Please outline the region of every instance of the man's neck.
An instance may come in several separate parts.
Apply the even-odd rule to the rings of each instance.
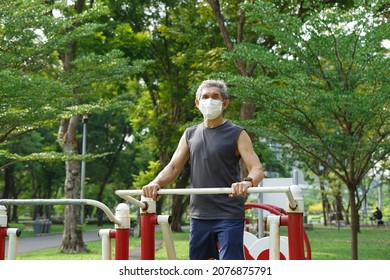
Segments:
[[[227,121],[221,116],[220,116],[215,119],[211,120],[207,119],[204,119],[204,125],[208,128],[214,128],[221,125],[225,123]]]

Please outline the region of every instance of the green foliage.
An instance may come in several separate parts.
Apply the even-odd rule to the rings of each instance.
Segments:
[[[140,188],[145,185],[152,181],[160,170],[161,166],[159,161],[150,161],[149,163],[148,170],[146,171],[139,171],[141,172],[137,175],[134,175],[134,186],[138,188]]]
[[[258,25],[251,25],[260,36],[273,36],[275,44],[271,50],[260,45],[244,44],[238,46],[232,56],[263,65],[269,75],[260,75],[254,78],[235,77],[233,81],[240,85],[240,98],[255,101],[258,108],[257,120],[248,122],[257,134],[290,145],[294,151],[317,160],[325,166],[330,164],[326,160],[326,154],[330,154],[338,164],[333,169],[337,174],[339,169],[344,169],[345,160],[353,153],[358,161],[372,157],[372,161],[363,172],[364,175],[375,162],[384,158],[389,152],[389,144],[385,136],[390,134],[389,127],[385,120],[390,118],[388,108],[390,99],[389,90],[389,61],[382,43],[389,28],[385,18],[378,14],[378,6],[358,7],[348,11],[342,11],[336,8],[324,9],[317,13],[307,14],[304,20],[293,15],[280,13],[275,5],[269,2],[259,2],[246,6],[250,21],[262,23]]]
[[[337,5],[323,5],[322,1],[306,2],[294,9],[290,6],[281,5],[282,2],[267,1],[245,2],[241,7],[245,10],[248,20],[247,25],[257,36],[257,42],[239,44],[226,58],[236,61],[240,60],[257,66],[252,76],[238,76],[224,73],[224,77],[238,88],[236,94],[242,101],[255,107],[255,118],[244,123],[252,132],[261,137],[281,144],[284,149],[300,161],[308,165],[311,170],[327,169],[327,173],[332,172],[343,182],[348,191],[348,203],[352,224],[353,258],[357,258],[358,211],[365,193],[357,191],[367,173],[387,161],[390,153],[389,107],[390,103],[389,79],[390,69],[389,49],[382,44],[387,40],[390,29],[385,7],[381,1],[372,0],[341,7]],[[340,186],[335,184],[334,193],[340,193]],[[320,172],[316,172],[315,176],[321,176]]]
[[[61,120],[76,115],[85,115],[91,117],[102,114],[109,119],[117,112],[123,117],[134,98],[128,87],[136,76],[148,67],[148,62],[125,58],[122,51],[114,48],[112,44],[107,44],[107,32],[110,28],[109,23],[110,11],[103,1],[96,1],[92,5],[83,7],[83,11],[76,11],[74,5],[69,5],[64,1],[16,1],[0,2],[0,165],[0,178],[6,180],[0,184],[1,196],[12,197],[37,197],[46,198],[63,196],[62,188],[64,180],[64,169],[57,163],[70,160],[85,161],[91,165],[95,163],[105,163],[107,167],[101,174],[99,185],[92,180],[90,185],[104,188],[104,183],[112,183],[107,178],[119,168],[115,169],[115,163],[122,148],[116,139],[128,136],[118,132],[118,138],[107,139],[111,146],[95,142],[96,147],[103,147],[107,149],[89,149],[87,155],[67,156],[59,150],[57,140],[55,135]],[[131,129],[122,129],[121,124],[106,121],[97,126],[97,139],[103,139],[104,128],[118,128],[125,133]],[[112,199],[116,187],[128,187],[128,179],[132,176],[122,176],[118,172],[115,177],[118,184],[114,187],[110,186],[107,190],[111,195],[104,195]],[[149,38],[138,35],[133,38],[140,40],[139,46]],[[95,174],[89,170],[91,177]],[[95,189],[92,194],[99,193]],[[140,167],[135,165],[134,170]],[[111,116],[105,113],[110,112]]]
[[[86,194],[90,199],[102,194],[104,202],[112,206],[116,203],[115,190],[145,185],[168,162],[184,129],[189,125],[201,121],[202,117],[194,105],[194,93],[199,82],[207,77],[222,78],[229,83],[232,98],[225,117],[241,124],[260,139],[271,139],[287,149],[281,154],[274,151],[268,142],[255,141],[255,148],[268,172],[278,172],[280,176],[288,178],[291,162],[298,159],[310,165],[330,165],[339,176],[358,182],[377,161],[385,171],[389,149],[389,81],[389,50],[383,48],[382,41],[388,37],[389,25],[383,14],[385,8],[375,5],[381,1],[343,1],[342,10],[338,4],[319,5],[321,1],[306,1],[297,5],[297,1],[244,1],[240,11],[237,1],[220,1],[228,32],[235,44],[232,52],[227,52],[211,7],[204,1],[131,1],[93,1],[92,7],[85,5],[80,13],[63,1],[44,2],[15,0],[0,2],[0,167],[1,180],[5,175],[4,169],[14,165],[15,191],[21,196],[31,197],[36,190],[38,196],[61,196],[64,169],[56,162],[70,159],[87,160],[87,177]],[[77,114],[89,116],[86,157],[65,157],[59,150],[55,135],[60,120]],[[255,120],[239,122],[241,103],[256,106]],[[70,65],[71,71],[64,71],[63,57],[69,51],[69,43],[77,44]],[[239,60],[245,61],[249,76],[237,76],[235,63]],[[243,11],[246,17],[244,33],[239,37],[237,23]],[[33,189],[49,185],[56,186],[51,190]],[[388,176],[384,175],[381,180],[388,183]],[[76,140],[82,140],[80,132]]]
[[[62,153],[52,152],[48,152],[30,153],[30,154],[26,156],[18,154],[10,153],[6,150],[0,150],[0,156],[3,157],[13,160],[18,161],[38,161],[45,162],[43,161],[51,162],[56,161],[79,160],[92,161],[100,157],[103,157],[108,155],[109,153],[94,155],[91,154],[82,156],[83,155],[76,155],[72,156],[70,155],[66,155]]]

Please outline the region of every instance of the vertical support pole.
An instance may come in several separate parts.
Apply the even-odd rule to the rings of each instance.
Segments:
[[[8,250],[8,260],[16,260],[18,244],[18,239],[21,234],[21,230],[17,228],[8,228],[7,231],[7,236],[9,237]]]
[[[269,224],[269,232],[270,236],[269,241],[269,260],[280,260],[280,216],[268,216],[267,221],[268,226]]]
[[[102,260],[111,260],[111,243],[110,230],[112,229],[100,229],[98,233],[98,235],[100,238],[102,242],[101,244],[102,246]]]
[[[150,198],[142,197],[143,202],[145,202],[148,206],[146,210],[142,210],[141,217],[141,260],[155,260],[155,225],[157,224],[156,205],[156,201],[154,201]]]
[[[303,213],[288,213],[288,239],[289,255],[289,259],[292,260],[303,260],[305,259],[304,254],[304,247],[303,230],[304,232],[303,225]]]
[[[5,206],[1,205],[0,206],[0,260],[4,260],[5,258],[5,247],[7,231],[7,211]]]
[[[6,238],[7,228],[3,227],[0,227],[0,260],[5,260],[5,248]]]
[[[287,212],[288,218],[288,237],[289,259],[292,260],[305,260],[304,251],[304,236],[303,217],[304,207],[302,191],[300,187],[296,185],[292,185],[290,188],[294,198],[297,202],[297,206],[295,209],[291,209],[291,207],[288,202]]]
[[[172,218],[171,216],[163,215],[158,215],[157,217],[157,221],[161,228],[164,242],[167,254],[169,260],[176,260],[176,251],[174,245],[173,236],[171,228]]]
[[[129,260],[129,249],[130,227],[130,214],[129,207],[126,203],[122,203],[117,206],[115,216],[121,223],[115,225],[115,260]]]
[[[258,226],[258,234],[257,236],[259,239],[264,237],[264,216],[263,211],[259,208],[257,208]],[[258,193],[258,204],[262,204],[264,199],[262,193]],[[260,184],[261,185],[256,187],[263,187],[263,181],[261,181]]]
[[[83,124],[83,128],[82,147],[82,156],[85,156],[86,154],[86,144],[87,132],[87,128],[88,116],[86,115],[84,115],[82,120]],[[80,194],[80,198],[83,199],[84,197],[85,182],[86,168],[86,163],[84,158],[81,163],[81,184],[80,188],[81,188]],[[81,205],[81,224],[85,223],[84,222],[84,205]]]

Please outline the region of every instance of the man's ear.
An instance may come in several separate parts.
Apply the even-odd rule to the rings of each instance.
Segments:
[[[224,110],[228,107],[229,103],[229,99],[225,99],[223,102],[223,110]]]
[[[198,106],[199,108],[199,101],[196,97],[194,101],[197,108]]]

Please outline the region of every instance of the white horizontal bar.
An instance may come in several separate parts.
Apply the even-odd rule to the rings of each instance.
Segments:
[[[187,188],[183,189],[159,189],[158,194],[182,195],[201,194],[227,194],[231,193],[231,188]],[[289,191],[289,187],[255,187],[247,189],[247,193],[285,193]],[[116,193],[118,195],[142,195],[142,190],[117,190]]]
[[[0,205],[89,205],[94,206],[102,210],[113,223],[120,225],[121,223],[106,205],[96,200],[86,199],[0,199]]]
[[[231,188],[186,188],[184,189],[160,189],[157,193],[161,195],[192,195],[213,194],[227,194],[231,193]],[[286,186],[280,187],[259,187],[249,188],[246,193],[286,193],[287,197],[292,208],[296,207],[296,203],[291,192],[290,187]],[[138,189],[136,190],[117,190],[115,193],[126,200],[130,202],[135,200],[130,196],[142,195],[142,190]]]

